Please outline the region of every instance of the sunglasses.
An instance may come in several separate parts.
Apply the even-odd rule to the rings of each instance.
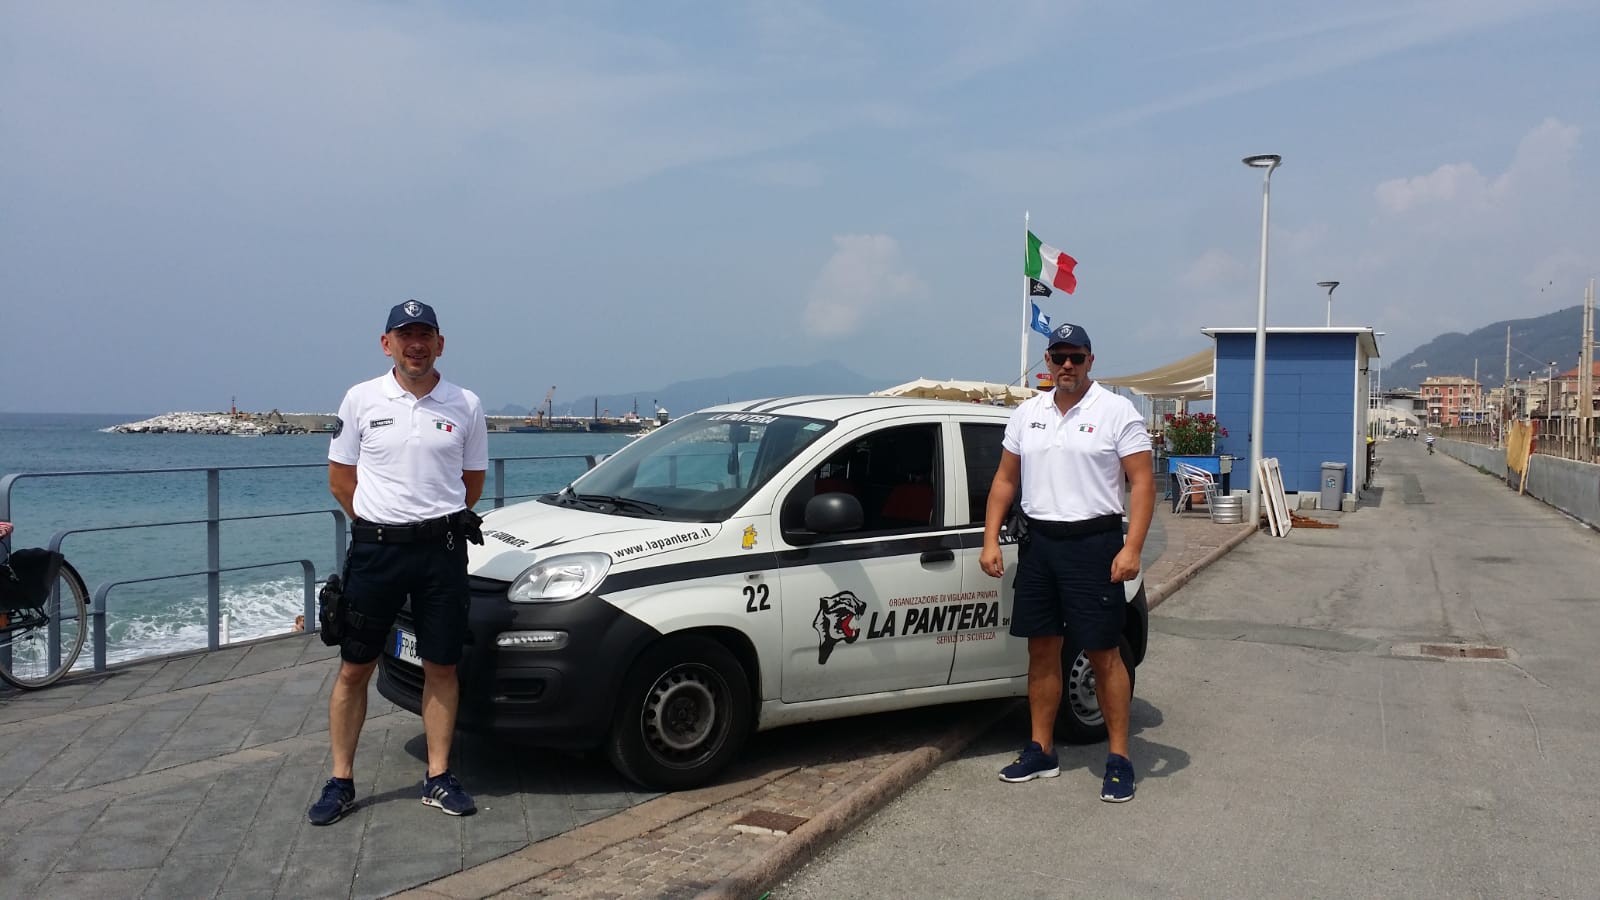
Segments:
[[[1082,352],[1053,351],[1048,353],[1048,357],[1054,365],[1061,366],[1066,364],[1070,360],[1073,365],[1082,365],[1087,359],[1089,354]]]

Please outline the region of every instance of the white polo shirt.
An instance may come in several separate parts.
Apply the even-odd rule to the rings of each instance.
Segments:
[[[1008,421],[1002,447],[1021,457],[1021,508],[1028,516],[1048,521],[1076,522],[1104,515],[1124,513],[1122,458],[1153,448],[1143,419],[1130,401],[1092,382],[1084,397],[1063,415],[1057,408],[1052,392],[1043,392],[1019,404]]]
[[[362,520],[382,524],[409,524],[457,512],[466,508],[466,490],[461,473],[488,469],[487,424],[479,396],[442,379],[425,397],[415,398],[400,385],[392,371],[352,387],[343,398],[329,452],[330,461],[357,467],[357,482],[353,502],[354,511]]]

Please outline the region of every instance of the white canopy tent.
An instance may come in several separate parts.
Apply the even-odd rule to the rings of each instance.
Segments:
[[[1212,399],[1214,388],[1214,350],[1205,350],[1167,365],[1134,375],[1095,379],[1104,385],[1126,388],[1140,394],[1154,398],[1196,400]]]
[[[1014,406],[1038,392],[1031,388],[987,382],[958,380],[936,380],[921,378],[872,393],[877,396],[901,396],[962,401],[1000,403],[1009,406]]]

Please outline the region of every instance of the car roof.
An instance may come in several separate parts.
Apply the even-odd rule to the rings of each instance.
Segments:
[[[792,415],[832,421],[884,414],[970,415],[1003,421],[1009,417],[1010,408],[981,403],[893,396],[851,395],[805,395],[736,402],[702,409],[701,413],[739,413]]]

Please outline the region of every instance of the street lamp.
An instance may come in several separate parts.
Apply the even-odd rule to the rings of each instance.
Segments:
[[[1338,281],[1324,281],[1316,283],[1318,287],[1326,288],[1328,293],[1327,316],[1327,326],[1331,328],[1331,308],[1332,294],[1334,290],[1341,283]]]
[[[1264,417],[1266,321],[1268,260],[1268,236],[1270,201],[1270,178],[1273,170],[1281,164],[1281,155],[1251,155],[1241,160],[1246,166],[1264,170],[1258,301],[1252,401],[1250,453],[1250,474],[1251,484],[1249,521],[1253,526],[1259,523],[1264,486],[1261,482],[1262,447],[1264,439]]]
[[[1554,361],[1548,364],[1547,373],[1547,397],[1548,405],[1546,415],[1547,421],[1555,410],[1555,395],[1553,387],[1553,373],[1554,369],[1558,364]]]

